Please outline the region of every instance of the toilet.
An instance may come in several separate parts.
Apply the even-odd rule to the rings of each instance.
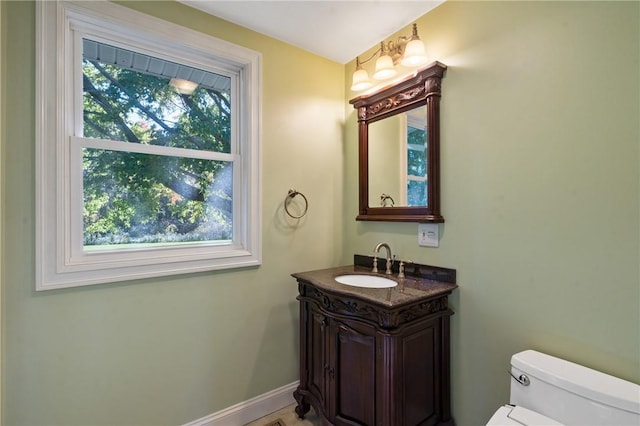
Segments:
[[[532,350],[527,350],[513,355],[511,359],[511,379],[510,404],[500,407],[489,420],[486,426],[511,425],[566,425],[585,426],[589,425],[640,426],[640,386],[635,384],[574,363]]]

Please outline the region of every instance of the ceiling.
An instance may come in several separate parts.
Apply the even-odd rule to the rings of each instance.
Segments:
[[[443,2],[445,0],[381,0],[377,1],[365,0],[345,0],[341,1],[307,0],[288,1],[276,0],[249,1],[241,0],[230,1],[214,0],[177,0],[187,5],[263,34],[343,64],[348,62],[414,21]]]

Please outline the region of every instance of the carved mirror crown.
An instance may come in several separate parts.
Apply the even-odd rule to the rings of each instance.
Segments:
[[[441,82],[447,67],[436,61],[405,79],[375,92],[354,98],[350,102],[357,111],[359,134],[359,213],[355,220],[376,221],[431,222],[445,222],[440,212],[439,121],[439,104],[441,96]],[[414,132],[416,127],[423,141],[418,143],[408,133]],[[375,130],[370,125],[376,122]],[[418,120],[420,124],[410,124]]]

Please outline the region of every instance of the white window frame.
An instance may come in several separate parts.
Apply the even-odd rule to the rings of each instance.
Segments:
[[[260,146],[261,54],[251,50],[106,1],[89,2],[39,1],[36,5],[36,284],[36,291],[229,268],[261,265],[261,169]],[[232,77],[233,112],[232,117],[232,154],[213,155],[233,160],[233,240],[225,243],[208,242],[135,249],[116,249],[94,252],[82,250],[82,193],[81,146],[114,146],[108,142],[82,137],[82,106],[81,39],[83,35],[118,45],[123,45],[154,56]]]

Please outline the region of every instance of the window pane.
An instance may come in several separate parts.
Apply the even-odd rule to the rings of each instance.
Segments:
[[[408,157],[407,168],[408,166],[407,174],[411,176],[419,176],[424,177],[426,174],[427,161],[426,140],[426,131],[422,129],[419,129],[409,126],[407,130]]]
[[[232,240],[232,164],[228,162],[133,153],[89,148],[84,148],[83,153],[83,244],[85,249],[117,247],[127,244],[157,244],[212,241],[219,242]]]
[[[83,136],[137,143],[231,153],[231,79],[226,76],[182,65],[147,55],[83,38]]]
[[[426,181],[417,181],[409,180],[407,184],[408,198],[408,206],[428,206],[427,202]]]

